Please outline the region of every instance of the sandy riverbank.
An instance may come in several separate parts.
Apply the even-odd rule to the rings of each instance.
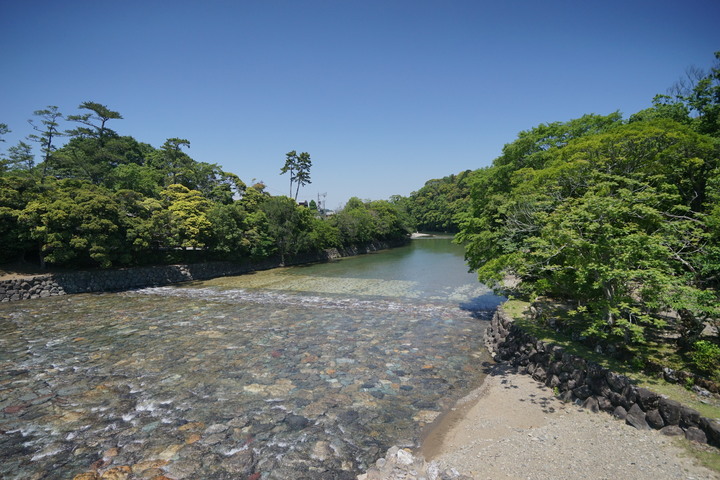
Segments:
[[[656,431],[639,431],[605,413],[592,413],[576,405],[563,403],[554,397],[551,390],[526,375],[519,375],[510,367],[500,364],[493,367],[481,387],[460,402],[428,438],[421,452],[426,459],[438,461],[441,470],[452,468],[475,479],[611,479],[631,477],[635,480],[696,479],[719,479],[720,475],[697,465],[672,440]]]

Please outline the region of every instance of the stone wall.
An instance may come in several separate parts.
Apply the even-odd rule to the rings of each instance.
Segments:
[[[69,294],[108,291],[119,291],[131,289],[165,285],[187,281],[208,279],[223,276],[235,275],[282,266],[279,258],[272,258],[255,262],[211,262],[183,265],[171,265],[129,268],[109,270],[79,271],[32,276],[23,278],[0,281],[0,302],[6,302]],[[372,252],[403,245],[408,242],[400,240],[393,242],[374,242],[366,245],[324,250],[316,253],[300,255],[289,260],[284,264],[291,265],[325,261]]]
[[[613,372],[596,363],[565,352],[561,347],[548,345],[530,336],[514,324],[510,316],[500,306],[492,318],[486,337],[486,343],[496,360],[508,362],[517,368],[520,373],[525,373],[557,391],[561,399],[574,402],[593,411],[606,411],[638,429],[659,429],[662,433],[670,435],[682,435],[691,440],[711,444],[720,448],[720,422],[701,416],[699,412],[645,388],[636,386],[626,377]]]

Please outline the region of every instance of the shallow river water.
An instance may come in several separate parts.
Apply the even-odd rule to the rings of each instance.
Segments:
[[[145,478],[200,479],[291,479],[353,478],[393,444],[416,448],[425,427],[477,382],[486,354],[480,342],[490,311],[501,301],[466,272],[461,249],[446,239],[416,239],[409,246],[325,264],[287,268],[173,286],[114,293],[54,297],[0,305],[0,479]]]

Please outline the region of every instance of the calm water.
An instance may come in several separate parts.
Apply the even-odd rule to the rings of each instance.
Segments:
[[[95,472],[108,478],[152,478],[161,474],[174,479],[353,478],[393,444],[416,447],[424,427],[475,384],[486,356],[480,342],[487,312],[500,302],[466,272],[461,250],[447,239],[415,239],[410,246],[325,264],[281,269],[182,285],[119,293],[57,297],[0,305],[0,479],[72,479],[79,474]]]

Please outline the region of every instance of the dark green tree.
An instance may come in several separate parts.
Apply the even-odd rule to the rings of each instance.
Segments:
[[[299,154],[294,150],[286,154],[286,160],[284,165],[281,169],[281,174],[290,173],[290,190],[289,197],[294,198],[297,202],[300,187],[311,183],[310,176],[310,169],[312,165],[309,153],[303,152]],[[294,197],[293,195],[293,183],[296,187]]]
[[[119,226],[121,222],[119,206],[110,193],[102,187],[75,180],[62,180],[53,188],[28,203],[18,216],[19,223],[28,229],[29,237],[37,243],[42,267],[46,262],[58,265],[77,267],[94,265],[106,268],[118,263],[126,263],[128,252],[125,246],[124,235]]]
[[[44,181],[49,169],[52,168],[52,158],[56,148],[54,142],[59,137],[67,135],[59,130],[59,121],[63,119],[63,115],[59,111],[57,106],[49,106],[45,109],[34,111],[34,115],[40,118],[40,125],[36,124],[32,119],[28,121],[34,130],[40,133],[27,136],[30,140],[39,143],[42,156],[42,168],[41,177]]]
[[[0,160],[1,165],[0,172],[4,169],[11,171],[31,171],[34,166],[34,156],[32,153],[32,147],[28,144],[20,140],[17,145],[8,148],[5,160]]]
[[[260,208],[267,218],[268,226],[268,231],[275,244],[276,252],[280,255],[282,265],[286,262],[288,257],[311,248],[310,244],[313,217],[308,209],[299,207],[291,198],[280,196],[278,197],[271,197],[261,204]]]
[[[110,110],[107,106],[91,101],[87,101],[80,104],[78,108],[82,110],[90,110],[87,114],[71,115],[66,118],[70,121],[80,123],[82,126],[68,132],[72,136],[81,138],[88,137],[97,139],[99,149],[104,147],[107,138],[117,136],[117,133],[107,127],[107,123],[111,120],[124,118],[118,112]]]

